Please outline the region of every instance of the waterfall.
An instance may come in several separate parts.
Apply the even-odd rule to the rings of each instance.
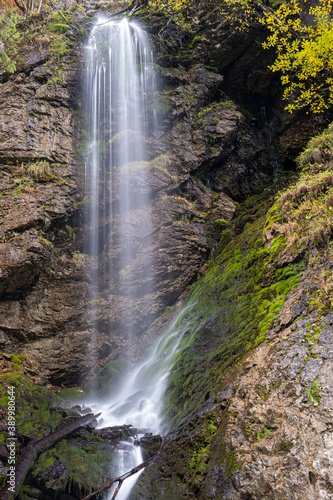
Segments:
[[[147,354],[144,360],[125,377],[122,384],[110,397],[102,401],[96,399],[88,401],[87,405],[102,414],[100,425],[104,427],[110,427],[122,424],[131,424],[136,428],[155,433],[165,434],[168,430],[168,424],[163,417],[163,401],[168,379],[174,360],[181,351],[181,340],[188,331],[189,324],[193,318],[192,313],[195,303],[193,302],[183,307],[166,328],[159,340],[158,338]],[[116,477],[126,472],[143,461],[140,446],[132,446],[128,443],[120,443],[118,454],[114,461],[110,477]],[[126,500],[133,486],[143,470],[125,481],[117,497],[118,500]],[[106,499],[111,499],[114,488]]]
[[[149,210],[149,165],[146,147],[149,123],[154,121],[152,104],[155,84],[152,53],[145,34],[138,26],[125,19],[120,22],[99,20],[92,30],[86,53],[85,111],[87,116],[86,131],[87,138],[86,165],[86,249],[91,261],[91,288],[89,300],[89,316],[90,326],[97,343],[92,349],[91,356],[98,356],[97,339],[103,324],[102,309],[118,305],[118,320],[123,326],[122,333],[129,347],[135,342],[135,306],[148,303],[148,311],[153,310],[154,284],[152,280],[153,272],[153,260],[150,253],[152,228]],[[187,329],[189,305],[182,309],[163,334],[148,351],[143,361],[125,376],[117,389],[112,391],[103,399],[91,396],[86,403],[97,412],[102,413],[99,423],[100,427],[130,424],[141,432],[164,433],[167,429],[162,417],[163,398],[167,381],[180,340]],[[143,461],[140,447],[136,445],[132,442],[120,443],[110,465],[110,478],[120,476]],[[123,500],[129,498],[130,490],[140,474],[136,474],[125,481],[116,499]],[[144,254],[145,261],[138,260],[138,249]],[[106,499],[112,498],[112,489]],[[119,307],[122,300],[125,307]]]
[[[115,309],[116,323],[123,325],[121,334],[127,346],[131,346],[135,340],[135,316],[133,312],[140,299],[150,300],[154,289],[151,254],[151,227],[149,209],[149,185],[146,144],[149,123],[148,106],[154,94],[153,56],[144,31],[126,19],[116,22],[100,19],[93,28],[86,50],[85,106],[86,122],[84,133],[87,145],[85,174],[86,186],[85,199],[87,207],[85,225],[87,229],[85,251],[91,258],[91,282],[89,302],[89,321],[94,339],[90,354],[97,366],[98,352],[96,339],[103,319],[103,306]],[[137,262],[137,255],[142,255],[143,247],[145,262]]]
[[[118,324],[122,325],[122,335],[129,350],[135,341],[135,307],[141,301],[152,301],[154,289],[152,266],[153,262],[150,254],[151,240],[151,223],[149,211],[149,173],[146,145],[149,123],[154,115],[148,116],[148,107],[153,98],[155,82],[153,67],[153,56],[144,31],[126,19],[117,22],[100,19],[93,28],[86,50],[85,104],[86,122],[84,134],[86,140],[85,185],[85,202],[87,206],[85,218],[86,236],[85,252],[90,256],[91,281],[88,313],[93,339],[90,355],[98,366],[98,336],[103,323],[103,306],[111,307],[115,304]],[[118,391],[104,401],[89,401],[89,405],[102,412],[100,423],[103,427],[128,423],[155,432],[160,428],[154,397],[145,397],[144,392],[148,384],[141,367],[132,374],[128,374]],[[121,443],[111,466],[110,477],[121,475],[143,461],[140,448],[132,443]],[[138,474],[125,482],[118,495],[119,500],[125,499],[137,478]],[[137,253],[144,248],[144,262],[137,262]],[[133,177],[133,171],[140,174]]]

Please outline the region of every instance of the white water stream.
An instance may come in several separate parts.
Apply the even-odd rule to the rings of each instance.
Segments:
[[[100,19],[92,30],[86,50],[85,107],[88,118],[86,165],[86,199],[90,201],[85,223],[88,231],[86,248],[92,260],[92,281],[90,301],[90,323],[96,336],[99,328],[98,305],[104,289],[100,284],[106,278],[110,284],[109,294],[124,298],[127,306],[123,317],[127,330],[124,337],[133,341],[135,337],[134,322],[127,320],[132,313],[131,305],[138,296],[133,296],[133,278],[130,271],[134,266],[136,274],[142,272],[133,264],[135,257],[135,234],[129,214],[137,205],[149,208],[149,191],[132,192],[131,169],[125,167],[131,162],[139,162],[147,159],[146,144],[148,121],[148,105],[152,100],[155,84],[152,53],[145,32],[126,19],[116,22]],[[154,433],[163,433],[161,410],[167,379],[175,352],[185,329],[177,326],[178,319],[185,313],[184,309],[167,329],[163,337],[152,346],[144,361],[124,378],[118,389],[102,401],[95,399],[86,402],[96,412],[102,412],[98,427],[107,427],[126,424]],[[120,446],[110,472],[110,478],[121,475],[143,461],[140,447],[129,442]],[[146,284],[144,290],[145,296],[153,296],[153,284],[151,280],[153,262],[147,251],[141,277]],[[129,498],[131,488],[138,478],[140,472],[125,481],[117,497],[121,500]],[[149,209],[144,218],[140,217],[134,230],[146,235],[151,233]],[[108,266],[108,276],[105,277],[105,264],[101,271],[97,263],[106,245],[111,256]],[[142,185],[149,185],[149,179],[141,179]],[[140,175],[147,176],[147,170],[143,168]],[[117,232],[113,228],[114,220],[117,225]],[[110,491],[107,499],[113,497]]]
[[[163,401],[168,378],[175,355],[179,350],[179,345],[183,336],[187,331],[188,322],[191,318],[190,311],[194,303],[181,310],[165,330],[162,337],[156,342],[140,365],[133,369],[124,380],[122,385],[103,402],[94,400],[86,402],[94,411],[102,413],[99,423],[99,427],[109,427],[126,424],[131,424],[136,428],[156,434],[164,434],[167,430],[167,423],[163,422]],[[130,446],[129,443],[120,450],[116,469],[112,471],[112,477],[123,474],[143,461],[140,446]],[[137,480],[142,471],[125,481],[117,496],[119,500],[127,499],[131,489]],[[112,497],[112,490],[107,499]]]

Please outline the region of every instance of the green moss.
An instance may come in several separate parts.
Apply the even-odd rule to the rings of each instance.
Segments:
[[[190,462],[190,470],[194,473],[200,472],[201,474],[205,470],[208,460],[209,447],[208,446],[204,446],[202,447],[194,450],[191,457]]]
[[[32,472],[32,476],[46,485],[47,489],[51,485],[53,489],[63,492],[75,485],[79,487],[81,491],[91,491],[91,488],[97,489],[105,485],[106,479],[110,477],[110,464],[112,457],[106,443],[93,443],[83,448],[71,444],[64,439],[52,448],[44,452],[39,456]],[[62,464],[66,470],[62,476],[54,478],[52,472],[52,465]]]
[[[218,113],[226,109],[233,109],[236,113],[236,105],[231,101],[224,101],[220,102],[210,103],[209,106],[201,109],[198,114],[195,125],[199,130],[203,130],[205,127],[207,119],[211,120],[215,123],[218,123],[219,119],[220,119]],[[214,152],[217,148],[211,147],[211,152]],[[211,140],[213,138],[209,138],[211,142],[215,142]]]
[[[47,25],[47,29],[52,32],[55,33],[63,33],[69,29],[71,28],[65,23],[65,19],[69,20],[70,16],[68,12],[63,11],[61,14],[57,12],[53,13]]]
[[[208,41],[206,37],[204,36],[200,36],[198,35],[194,37],[190,44],[188,48],[191,50],[192,49],[197,45],[200,43]]]
[[[41,236],[39,236],[39,240],[43,245],[49,249],[52,247],[52,242],[45,238]]]
[[[295,181],[281,192],[276,202],[271,209],[271,224],[266,228],[275,230],[278,226],[278,231],[286,236],[288,247],[294,247],[294,251],[302,252],[306,247],[313,246],[320,248],[326,246],[330,239],[333,231],[333,169],[332,165],[333,149],[333,124],[331,124],[326,131],[311,140],[307,147],[298,159],[299,166],[302,170]]]
[[[82,209],[89,208],[91,203],[91,201],[89,197],[85,196],[80,202],[77,202],[77,208]]]
[[[70,29],[70,27],[68,24],[62,23],[58,23],[52,22],[54,23],[49,23],[48,27],[50,31],[51,31],[54,33],[64,33]]]
[[[258,442],[262,439],[267,438],[272,432],[272,430],[265,427],[262,432],[257,432],[256,437],[256,441]]]
[[[59,404],[60,400],[55,394],[44,387],[37,386],[32,383],[27,376],[22,373],[17,371],[17,372],[2,374],[1,379],[7,386],[14,386],[15,400],[16,425],[20,434],[28,434],[33,437],[42,437],[55,430],[62,419],[61,411],[51,409]],[[0,401],[1,407],[6,408],[8,404],[8,395],[4,386],[0,384]]]
[[[109,477],[111,459],[108,444],[95,442],[91,442],[91,436],[78,434],[80,440],[76,446],[68,444],[65,440],[39,455],[31,474],[39,483],[47,488],[51,487],[62,493],[79,488],[88,492],[105,484],[105,477]],[[2,408],[6,408],[8,404],[8,395],[6,386],[14,386],[15,404],[15,416],[17,428],[17,434],[24,434],[32,438],[41,438],[71,422],[68,418],[64,422],[61,402],[72,400],[77,402],[82,396],[76,389],[65,389],[58,395],[43,387],[35,385],[21,370],[1,375],[0,392],[0,404]],[[19,490],[18,500],[23,500],[34,497],[32,490],[25,486]],[[64,471],[64,475],[54,477],[54,467],[58,467],[60,463],[63,467],[59,470]],[[21,360],[12,354],[11,362],[20,367]],[[17,453],[21,454],[22,446],[20,439],[17,444]],[[0,442],[5,442],[7,437],[4,431],[0,436]],[[116,363],[110,371],[120,368]],[[70,438],[75,440],[75,434]],[[85,443],[83,448],[81,443]]]
[[[209,268],[207,273],[193,289],[185,304],[190,308],[179,318],[175,328],[186,331],[181,340],[179,349],[174,357],[174,363],[168,382],[165,400],[166,420],[173,426],[186,415],[193,412],[210,397],[223,389],[223,378],[227,369],[241,359],[246,352],[265,340],[266,333],[278,315],[290,290],[296,286],[305,262],[301,261],[296,265],[279,265],[280,254],[287,244],[285,238],[278,235],[269,245],[264,243],[263,234],[266,225],[270,223],[270,213],[264,217],[262,203],[255,202],[251,205],[248,200],[247,207],[239,207],[240,212],[253,214],[252,220],[245,227],[242,233],[236,236],[232,226],[228,233],[229,242]]]
[[[44,471],[54,464],[55,460],[53,453],[47,453],[49,454],[44,454],[43,460],[39,459],[34,467],[34,476],[38,475],[41,471]]]
[[[6,479],[7,475],[0,473],[0,487],[1,489],[4,485],[5,486]]]
[[[77,388],[66,388],[57,393],[57,395],[60,399],[63,402],[69,402],[75,404],[79,403],[84,397],[83,391],[79,392]]]
[[[163,115],[167,115],[172,108],[173,104],[173,99],[169,96],[164,94],[160,94],[155,100],[153,105],[152,105],[148,108],[152,111],[156,111],[156,113]]]
[[[286,452],[289,453],[293,446],[293,441],[284,441],[283,439],[279,445],[279,450],[283,452]]]
[[[206,428],[207,430],[210,434],[215,433],[218,428],[218,424],[217,417],[214,413],[213,415],[208,417],[207,419],[207,423]]]
[[[218,420],[217,416],[215,412],[207,414],[203,417],[203,427],[202,431],[198,433],[192,441],[191,446],[191,452],[190,459],[189,463],[190,473],[192,477],[198,474],[202,474],[205,472],[209,459],[209,450],[210,444],[218,428]]]
[[[168,170],[172,163],[171,159],[166,155],[163,154],[153,159],[149,162],[149,167],[155,169],[162,171],[165,174],[169,177],[175,182],[178,182],[178,178],[175,176],[170,174]]]
[[[305,340],[307,342],[312,342],[317,343],[319,338],[321,334],[321,327],[319,326],[313,328],[311,323],[310,323],[306,325],[306,329]]]
[[[11,358],[11,362],[18,366],[15,368],[24,370],[22,363],[22,362],[25,358],[26,357],[21,355],[19,356],[15,356],[17,355],[10,354]]]
[[[310,405],[311,404],[320,405],[320,400],[321,398],[319,392],[319,383],[318,379],[315,379],[312,383],[310,389],[307,388],[305,389],[308,393],[309,391],[309,397],[308,401]]]
[[[217,247],[216,252],[217,254],[221,253],[228,244],[232,240],[233,236],[233,232],[232,229],[225,229],[221,234],[220,240]]]
[[[236,454],[234,449],[232,449],[229,453],[227,457],[226,462],[225,476],[227,477],[240,468],[241,466],[240,464],[236,462]]]
[[[21,486],[18,492],[17,496],[17,500],[31,500],[37,498],[42,498],[43,493],[38,489],[34,487],[23,485],[25,486]]]

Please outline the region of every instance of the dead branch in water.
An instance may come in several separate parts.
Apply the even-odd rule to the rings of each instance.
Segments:
[[[129,471],[125,473],[121,476],[111,479],[109,484],[93,492],[82,499],[83,500],[87,500],[104,491],[112,487],[112,485],[118,482],[118,484],[111,500],[115,499],[125,479],[135,474],[145,467],[153,462],[161,452],[165,443],[165,437],[161,436],[161,442],[159,448],[155,454],[151,457],[137,466],[133,468]]]

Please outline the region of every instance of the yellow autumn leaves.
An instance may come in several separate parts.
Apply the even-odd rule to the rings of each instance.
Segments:
[[[263,45],[264,48],[274,47],[277,54],[276,60],[269,68],[274,72],[278,71],[282,73],[281,80],[285,88],[283,97],[289,101],[286,109],[290,112],[306,107],[315,113],[321,112],[331,107],[333,103],[333,30],[331,18],[332,6],[332,0],[320,0],[318,6],[309,8],[310,24],[306,24],[301,21],[302,9],[297,0],[292,0],[287,4],[283,4],[272,14],[266,14],[259,20],[272,32]]]
[[[186,7],[190,6],[191,2],[191,0],[150,0],[149,3],[149,7],[151,8],[155,8],[163,10],[168,11],[176,12],[185,8]]]
[[[283,98],[288,101],[286,108],[290,113],[303,108],[316,114],[331,107],[333,103],[333,39],[332,14],[333,0],[320,0],[316,7],[307,6],[306,0],[289,0],[279,6],[274,12],[256,0],[222,0],[218,3],[216,0],[211,3],[216,8],[219,3],[218,9],[230,22],[233,27],[242,31],[246,30],[249,24],[259,17],[259,22],[267,27],[270,33],[263,45],[264,48],[274,48],[276,52],[276,59],[270,67],[271,71],[281,73],[281,80],[284,87]],[[181,9],[194,7],[190,0],[150,0],[150,5],[160,9],[174,12]]]

